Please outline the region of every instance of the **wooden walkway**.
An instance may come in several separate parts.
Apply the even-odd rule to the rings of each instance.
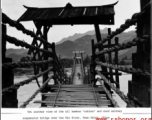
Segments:
[[[75,71],[73,79],[73,84],[83,84],[83,77],[84,77],[82,73],[82,69],[81,64],[76,64],[75,69],[74,67]],[[80,77],[77,75],[80,74]]]
[[[83,84],[83,78],[84,76],[82,66],[80,63],[77,63],[75,66],[74,71],[73,84],[65,85],[60,84],[58,85],[49,85],[50,91],[49,93],[43,93],[42,96],[43,94],[46,98],[45,100],[41,101],[35,101],[35,103],[42,103],[46,105],[46,107],[106,107],[111,106],[111,104],[110,100],[108,100],[105,92],[102,86],[103,85],[101,85],[94,87],[93,84]],[[80,77],[79,78],[78,73],[80,73]]]
[[[105,93],[102,87],[102,86],[93,87],[93,85],[91,84],[78,85],[74,85],[70,84],[72,85],[52,85],[50,86],[53,91],[54,89],[54,92],[50,93],[43,93],[42,95],[46,96],[46,99],[43,101],[35,101],[35,103],[42,103],[46,105],[48,106],[46,107],[106,107],[110,105],[111,105],[111,103],[109,99],[108,101]]]

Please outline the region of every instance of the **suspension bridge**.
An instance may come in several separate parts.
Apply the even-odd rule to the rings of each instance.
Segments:
[[[101,35],[99,25],[113,25],[115,12],[113,7],[118,3],[101,6],[91,6],[75,7],[68,3],[65,7],[53,8],[42,8],[24,7],[27,9],[23,15],[16,21],[11,19],[4,13],[2,13],[2,108],[25,108],[31,101],[35,104],[41,104],[41,107],[116,107],[120,107],[115,99],[113,99],[113,92],[119,95],[122,100],[127,103],[127,107],[150,107],[150,80],[151,76],[150,71],[150,21],[150,10],[151,4],[146,0],[141,2],[141,12],[133,14],[131,19],[127,19],[125,23],[120,26],[121,27],[112,32],[110,28],[108,28],[108,33],[107,37],[103,39]],[[71,77],[67,77],[62,66],[55,50],[55,43],[49,43],[48,41],[47,34],[50,28],[54,25],[79,25],[94,24],[97,41],[93,40],[91,42],[92,52],[90,65],[87,73],[83,63],[83,51],[74,51],[72,72]],[[32,55],[32,60],[28,62],[12,62],[12,59],[6,57],[6,42],[29,49],[28,54]],[[18,100],[17,95],[19,88],[33,81],[35,81],[39,88],[25,101],[22,105],[18,106]],[[118,65],[118,55],[120,50],[128,49],[133,46],[137,46],[137,52],[132,54],[132,67]],[[14,83],[14,78],[13,69],[18,68],[29,68],[34,67],[34,75],[26,80],[16,83]],[[136,38],[125,43],[119,43],[119,39],[118,35],[131,26],[136,26]],[[15,28],[23,33],[32,37],[33,41],[29,44],[23,40],[11,36],[7,34],[7,24]],[[122,75],[120,71],[131,74],[133,79],[128,82],[128,93],[126,96],[120,89],[119,76]],[[21,21],[33,21],[37,29],[36,33],[27,29],[22,25]],[[41,100],[34,101],[33,100],[41,92]],[[38,80],[42,75],[43,83],[41,86]],[[97,70],[97,66],[101,66],[101,70]],[[50,80],[55,82],[53,84],[49,84]],[[111,61],[114,54],[114,62]],[[108,61],[104,58],[108,55]],[[99,81],[99,85],[95,84]],[[101,77],[96,78],[97,75]]]

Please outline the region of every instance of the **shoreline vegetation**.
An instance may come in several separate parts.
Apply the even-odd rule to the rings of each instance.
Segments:
[[[14,74],[15,77],[24,76],[24,75],[29,76],[34,75],[34,69],[32,68],[17,68],[13,70]]]
[[[18,78],[24,76],[25,76],[29,77],[34,75],[34,69],[32,68],[17,68],[13,70],[14,76],[14,77]],[[64,72],[69,76],[71,73],[72,72],[72,68],[64,68]],[[39,74],[41,72],[40,70]]]
[[[67,75],[69,77],[72,71],[73,63],[73,59],[65,58],[60,58],[59,56],[59,59],[63,68],[64,68],[64,71]],[[34,68],[15,68],[13,71],[15,77],[17,77],[24,76],[24,75],[28,77],[29,75],[29,77],[33,75],[34,75]],[[125,56],[120,62],[119,60],[119,65],[124,66],[130,67],[132,66],[132,62],[131,59],[127,58],[127,56]],[[84,59],[83,62],[85,68],[91,63],[91,59],[90,56],[87,55]],[[31,60],[31,58],[29,57],[25,57],[20,60],[22,62],[26,62]],[[114,57],[113,59],[113,64],[115,64]],[[108,64],[108,57],[106,60]],[[41,68],[40,70],[39,74],[41,72]]]

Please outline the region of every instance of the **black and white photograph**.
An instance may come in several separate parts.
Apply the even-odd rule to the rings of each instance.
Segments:
[[[101,108],[101,110],[105,108],[139,108],[151,108],[151,45],[151,0],[1,0],[2,19],[1,24],[2,28],[1,33],[1,59],[2,63],[1,72],[2,91],[1,96],[2,97],[1,108],[20,109],[33,108],[37,108],[41,109],[45,108],[48,110],[54,108]]]

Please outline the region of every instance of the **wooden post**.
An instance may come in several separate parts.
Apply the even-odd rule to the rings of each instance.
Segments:
[[[40,52],[36,50],[29,49],[28,53],[29,55],[33,54],[32,57],[33,55],[32,60],[32,61],[41,60],[42,60],[42,58]],[[41,31],[42,26],[43,25],[37,22],[35,22],[33,21],[37,30],[36,33],[37,36],[41,35],[42,36],[43,35]],[[34,70],[34,73],[35,75],[39,73],[40,68],[40,66],[43,72],[43,65],[35,65],[33,66]],[[42,43],[41,41],[38,45],[37,39],[35,37],[32,42],[32,45],[36,46],[40,48],[42,44]]]
[[[90,72],[91,74],[90,70],[90,66],[87,66],[87,74],[88,72],[87,82],[86,80],[87,84],[91,84],[91,77],[90,79],[91,75]]]
[[[43,37],[47,42],[47,37],[48,29],[46,25],[44,25],[43,28]],[[44,76],[43,74],[43,84],[48,78],[48,74],[47,72]],[[48,60],[48,54],[44,53],[43,52],[43,56],[44,60]],[[42,71],[44,71],[48,69],[48,64],[44,64]],[[46,50],[48,50],[48,44],[43,44],[43,48]],[[44,88],[42,92],[45,92],[43,93],[47,92],[47,87],[45,87],[45,90]],[[46,98],[47,97],[42,95],[42,101],[46,99]],[[42,107],[46,106],[46,105],[42,103],[41,105]]]
[[[5,108],[17,108],[18,106],[17,94],[17,90],[13,90],[10,92],[8,92],[2,95],[2,107]],[[13,70],[10,68],[2,68],[2,89],[12,86],[14,83],[14,77]],[[6,43],[5,39],[2,39],[2,63],[12,62],[12,59],[10,58],[6,58],[5,54],[6,52]],[[2,34],[6,34],[6,25],[2,24]]]
[[[96,71],[95,73],[95,53],[94,40],[92,39],[91,43],[92,41],[92,76],[93,76],[91,81],[94,82],[94,86],[96,84],[95,75]]]
[[[150,0],[140,0],[140,8],[142,9],[146,4],[150,2]]]
[[[85,77],[85,68],[83,60],[83,53],[80,53],[81,55],[82,66],[84,74]]]
[[[55,84],[58,84],[56,80],[57,79],[56,76],[57,75],[56,72],[56,67],[55,54],[56,54],[55,51],[55,43],[53,41],[52,46],[52,51],[54,55],[53,56],[53,68],[54,78]]]
[[[115,51],[115,64],[118,65],[118,51]],[[115,70],[116,75],[115,76],[116,82],[119,83],[119,77],[118,70]],[[115,37],[115,45],[118,45],[119,39],[118,37]],[[115,87],[120,88],[120,85],[118,84],[115,85],[117,86]]]
[[[98,24],[94,24],[96,34],[97,42],[103,41],[102,40],[102,38],[100,33],[100,29]],[[107,74],[103,74],[108,72],[107,70],[107,67],[105,67],[101,66],[102,70],[103,73],[102,74],[108,79],[109,79]],[[105,62],[106,62],[105,57],[105,55],[102,55],[99,59],[100,61]],[[107,89],[108,90],[110,90],[110,88],[106,83],[105,86]],[[99,49],[99,51],[102,51],[103,49],[102,44]]]
[[[44,27],[43,32],[44,38],[47,42],[47,34],[48,30],[47,32],[47,26],[42,26]],[[48,74],[44,74],[46,75],[43,75],[43,84],[48,78]],[[48,60],[48,55],[46,54],[44,54],[44,60]],[[47,50],[48,50],[48,44],[44,44],[44,49]],[[48,68],[48,64],[45,64],[44,66],[44,70],[47,70]]]
[[[102,38],[100,33],[100,29],[98,24],[94,24],[96,34],[97,42],[103,41],[102,40]]]
[[[151,97],[150,101],[151,109],[152,107],[152,93],[151,95],[150,99]],[[152,76],[152,65],[150,69],[151,72],[150,72]],[[150,56],[152,56],[152,49],[150,51]],[[152,64],[152,58],[150,58],[150,64]],[[152,33],[150,36],[150,40],[152,40]],[[150,43],[151,49],[152,47],[152,42],[150,42]],[[151,85],[150,85],[152,89],[152,79],[151,81]],[[151,26],[150,25],[151,28],[151,32],[152,30],[152,23]],[[150,4],[152,7],[152,0]],[[152,19],[152,14],[151,16],[151,21]]]
[[[60,80],[61,80],[64,84],[65,80],[64,73],[60,70],[63,69],[59,66],[58,62],[57,64],[55,60],[53,65],[55,77],[56,80],[56,73],[58,72],[59,77],[60,75]],[[63,82],[63,81],[64,81],[64,82]]]
[[[109,68],[110,78],[110,82],[113,83],[114,83],[113,74],[112,75],[113,72],[111,68]],[[109,59],[109,63],[112,63],[112,53],[110,52],[108,53]],[[108,46],[111,47],[111,39],[109,39],[108,42]],[[108,35],[111,35],[111,30],[112,29],[108,28]]]

